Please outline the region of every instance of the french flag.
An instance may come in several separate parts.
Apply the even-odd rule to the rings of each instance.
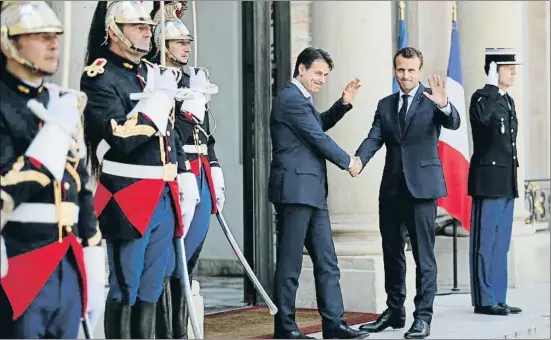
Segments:
[[[471,197],[467,194],[469,163],[469,149],[465,95],[463,86],[462,71],[460,55],[460,46],[458,37],[457,24],[453,19],[452,26],[451,45],[446,85],[449,99],[458,111],[461,121],[460,129],[454,131],[446,129],[442,129],[438,147],[439,156],[441,160],[446,184],[447,188],[448,196],[438,200],[438,206],[446,210],[451,216],[460,221],[463,227],[468,231],[470,230],[471,206]]]

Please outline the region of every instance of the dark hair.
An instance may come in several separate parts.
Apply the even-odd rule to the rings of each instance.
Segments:
[[[489,64],[485,64],[484,69],[485,74],[488,75],[490,66]],[[497,65],[497,67],[496,71],[499,72],[499,70],[502,65]]]
[[[394,57],[393,62],[394,69],[396,69],[396,61],[398,56],[402,56],[403,58],[410,59],[417,57],[420,61],[420,69],[423,68],[423,56],[420,50],[417,49],[413,47],[404,47],[397,51]]]
[[[299,67],[302,63],[308,70],[314,61],[319,60],[324,60],[329,65],[329,69],[332,70],[334,66],[334,64],[328,52],[322,49],[316,49],[312,47],[307,47],[298,55],[295,66],[293,77],[297,77],[299,73]]]
[[[107,11],[107,1],[98,1],[98,2],[91,24],[88,36],[87,48],[86,52],[85,61],[85,65],[89,65],[98,58],[101,57],[104,51],[108,47],[102,45],[105,40],[106,31],[105,26],[105,22]]]

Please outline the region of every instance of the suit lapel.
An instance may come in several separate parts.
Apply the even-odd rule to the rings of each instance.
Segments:
[[[307,102],[309,106],[312,110],[315,117],[320,124],[321,124],[321,119],[320,114],[316,109],[313,104],[308,98],[304,97],[304,95],[296,85],[291,82],[288,82],[288,86],[290,87],[300,96],[301,100],[303,100]]]
[[[411,122],[415,115],[418,107],[423,100],[424,100],[425,96],[423,93],[425,90],[424,86],[420,83],[416,94],[414,97],[410,107],[408,110],[406,118],[406,122],[403,135],[404,137],[407,133],[408,129],[411,124]]]

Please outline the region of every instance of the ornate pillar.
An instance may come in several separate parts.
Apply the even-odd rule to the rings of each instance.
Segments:
[[[526,25],[526,64],[525,68],[526,78],[527,111],[526,123],[530,130],[527,140],[526,161],[526,173],[527,179],[550,178],[550,172],[550,127],[550,79],[549,75],[550,69],[549,63],[550,33],[549,29],[550,23],[550,3],[546,1],[531,1],[526,3],[525,15],[530,25]]]
[[[335,65],[322,91],[314,97],[315,106],[321,111],[326,110],[338,99],[347,83],[355,77],[360,78],[362,86],[353,104],[353,109],[333,128],[329,131],[329,135],[346,151],[352,155],[366,136],[371,126],[378,101],[392,92],[393,65],[391,2],[367,2],[345,1],[332,2],[312,1],[312,46],[326,50],[330,53]],[[378,196],[385,154],[384,146],[370,162],[357,179],[328,162],[329,206],[335,245],[341,271],[341,286],[346,311],[381,312],[386,298],[384,291],[384,276],[378,218]],[[297,306],[315,308],[316,304],[312,266],[309,256],[305,254],[297,299]]]

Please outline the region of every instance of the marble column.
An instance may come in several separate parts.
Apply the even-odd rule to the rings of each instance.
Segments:
[[[392,40],[391,2],[343,1],[334,2],[316,1],[311,3],[312,23],[312,46],[323,49],[329,52],[335,64],[322,91],[314,97],[315,106],[320,111],[326,110],[338,99],[347,83],[355,77],[361,78],[362,87],[353,103],[354,107],[328,134],[346,151],[352,156],[371,127],[378,100],[392,93],[393,57]],[[384,146],[369,163],[359,178],[352,178],[349,174],[328,162],[329,208],[335,245],[341,271],[341,286],[346,311],[380,312],[385,308],[384,276],[378,218],[378,197],[385,152]],[[297,307],[316,308],[316,303],[312,266],[309,256],[305,254],[297,299]]]
[[[71,12],[71,27],[67,27],[63,21],[64,17],[65,1],[52,1],[51,6],[64,26],[65,31],[70,31],[70,48],[70,52],[69,56],[70,60],[68,72],[69,73],[68,84],[69,88],[80,89],[80,78],[82,74],[84,66],[89,30],[93,15],[97,5],[97,1],[72,1],[70,6]],[[64,46],[65,39],[63,34],[60,39],[60,46],[61,52],[60,63],[60,67],[57,73],[53,77],[52,81],[60,85],[63,76],[64,52],[66,46]]]
[[[550,60],[549,51],[551,38],[550,33],[550,1],[531,1],[526,3],[525,14],[530,25],[526,25],[526,42],[527,54],[525,70],[526,76],[527,113],[526,124],[530,128],[530,132],[527,136],[526,165],[526,173],[527,179],[542,179],[550,177],[550,156],[551,152],[550,127]]]

